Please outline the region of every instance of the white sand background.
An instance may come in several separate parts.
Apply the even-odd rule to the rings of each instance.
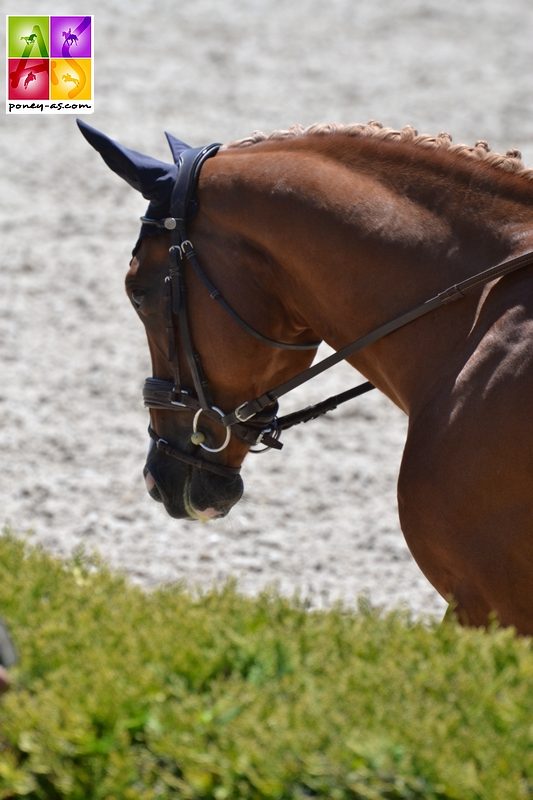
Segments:
[[[290,595],[297,590],[318,607],[338,599],[351,604],[362,594],[387,609],[404,605],[418,614],[440,612],[444,605],[411,558],[398,527],[395,490],[406,426],[405,417],[376,391],[326,419],[287,433],[283,452],[248,457],[243,472],[247,494],[227,519],[206,525],[173,520],[146,495],[141,472],[147,445],[147,414],[140,401],[141,381],[151,372],[143,331],[123,293],[123,279],[145,202],[106,168],[67,116],[1,116],[0,417],[0,519],[55,553],[68,554],[81,545],[148,586],[177,579],[205,587],[234,575],[242,591],[255,592],[272,583]],[[395,127],[410,123],[426,134],[446,130],[468,144],[485,137],[497,151],[520,147],[528,164],[533,164],[533,16],[526,0],[481,3],[347,0],[280,2],[197,0],[193,3],[104,0],[58,2],[35,0],[26,9],[18,2],[1,10],[14,14],[95,14],[96,39],[95,88],[97,111],[88,121],[129,146],[167,160],[164,128],[193,144],[232,140],[252,132],[320,121],[357,122],[373,118]],[[281,409],[286,412],[354,384],[358,376],[345,364],[292,396]]]

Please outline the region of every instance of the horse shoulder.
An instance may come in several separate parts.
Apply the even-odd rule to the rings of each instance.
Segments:
[[[533,615],[533,598],[528,588],[533,570],[533,521],[530,514],[530,500],[533,487],[533,441],[530,408],[533,391],[533,313],[518,280],[506,311],[501,313],[501,291],[496,291],[479,319],[473,347],[463,364],[445,374],[425,406],[411,418],[398,484],[398,496],[401,524],[407,543],[425,574],[443,595],[453,595],[462,607],[464,620],[483,625],[490,610],[495,610],[503,623],[516,625],[521,632],[529,632]]]

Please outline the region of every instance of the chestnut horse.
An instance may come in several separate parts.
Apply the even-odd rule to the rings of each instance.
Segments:
[[[171,197],[186,145],[167,134],[178,167],[141,156],[80,122],[83,133],[112,169],[151,201],[125,282],[129,296],[146,329],[154,372],[164,386],[175,381],[178,362],[182,385],[207,385],[221,418],[253,396],[260,396],[310,366],[319,339],[337,350],[423,301],[485,269],[533,250],[533,172],[525,169],[516,150],[503,157],[490,153],[484,141],[471,148],[452,145],[449,135],[419,136],[411,127],[395,132],[378,125],[320,126],[256,136],[224,147],[205,161],[196,177],[195,210],[188,212],[186,245],[193,245],[204,279],[185,262],[181,293],[185,292],[189,329],[179,325],[168,295]],[[410,417],[398,488],[400,521],[410,551],[439,594],[454,603],[456,614],[463,624],[486,625],[491,616],[525,634],[533,634],[533,269],[526,266],[477,287],[456,302],[427,313],[349,356],[348,361]],[[251,445],[233,435],[225,447],[225,430],[213,412],[202,414],[200,402],[187,409],[188,392],[181,392],[180,413],[150,402],[153,445],[144,471],[149,491],[173,516],[204,519],[225,514],[243,493],[238,469]],[[273,347],[264,338],[307,349]],[[200,356],[203,383],[193,376]],[[250,325],[264,337],[253,337],[245,325]],[[222,294],[227,306],[211,301]]]

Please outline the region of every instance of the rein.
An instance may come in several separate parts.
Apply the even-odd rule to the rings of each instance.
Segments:
[[[490,281],[516,271],[521,268],[533,265],[533,251],[497,264],[448,288],[406,312],[379,326],[364,336],[357,339],[273,389],[260,396],[241,404],[237,409],[224,417],[223,422],[228,425],[233,424],[233,420],[247,420],[267,405],[352,355],[398,329],[442,306],[446,305],[465,296],[470,290],[482,286]],[[358,394],[376,387],[367,382],[350,391],[362,390]],[[349,395],[345,400],[352,399]]]
[[[188,319],[184,269],[188,263],[206,288],[211,299],[217,301],[231,318],[251,335],[268,346],[291,350],[315,350],[321,343],[292,344],[271,339],[255,329],[230,306],[199,264],[193,244],[187,237],[186,222],[197,209],[195,194],[200,171],[204,162],[218,152],[220,145],[214,144],[203,148],[191,148],[183,152],[178,163],[178,176],[172,192],[169,216],[161,219],[141,217],[142,223],[171,233],[171,245],[169,249],[169,272],[165,282],[168,288],[168,304],[167,321],[169,361],[172,365],[174,379],[146,378],[143,389],[144,405],[149,408],[177,411],[190,410],[195,412],[190,442],[208,453],[216,453],[225,449],[232,433],[251,446],[261,445],[263,449],[282,449],[279,434],[295,425],[312,420],[375,388],[370,382],[364,382],[342,393],[288,415],[277,417],[278,399],[364,348],[434,310],[464,297],[466,293],[495,279],[533,264],[533,251],[501,262],[453,285],[348,344],[334,353],[263,394],[246,401],[227,414],[212,404],[209,387],[203,371],[199,354],[194,350]],[[177,449],[161,438],[150,425],[148,431],[157,448],[167,455],[192,466],[228,478],[234,478],[240,469],[215,463]],[[224,442],[218,447],[207,447],[204,433],[197,430],[198,421],[202,414],[224,426],[226,431]],[[194,385],[194,393],[181,386],[179,357],[174,327],[174,317],[178,320],[182,344]]]

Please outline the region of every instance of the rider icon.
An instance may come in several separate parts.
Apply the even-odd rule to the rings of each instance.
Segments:
[[[24,89],[27,89],[28,87],[31,82],[36,80],[37,79],[35,74],[30,70],[30,71],[26,78],[24,82]]]
[[[79,79],[76,77],[71,76],[70,73],[67,73],[63,75],[62,79],[63,81],[69,83],[67,82],[73,83],[77,88],[79,85]]]
[[[68,32],[64,31],[62,32],[62,36],[65,40],[65,45],[69,46],[73,44],[78,44],[78,37],[74,32],[73,34],[70,26]]]

